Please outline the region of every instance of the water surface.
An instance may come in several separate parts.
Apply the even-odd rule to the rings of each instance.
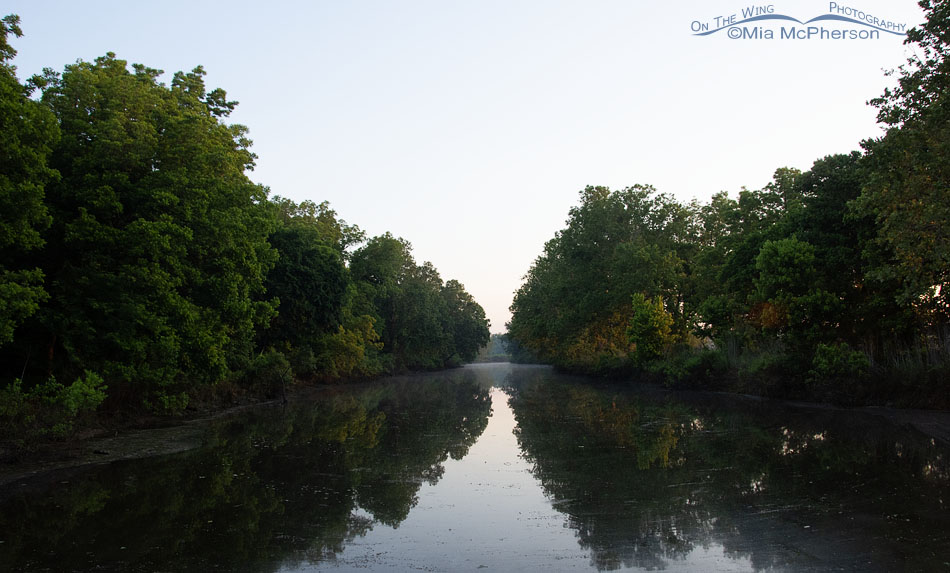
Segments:
[[[803,408],[737,397],[631,389],[555,374],[546,367],[475,365],[446,373],[389,379],[375,384],[330,389],[284,407],[264,407],[207,424],[200,447],[178,454],[72,469],[0,487],[0,571],[154,571],[481,570],[908,571],[950,570],[950,467],[946,443],[866,413]]]

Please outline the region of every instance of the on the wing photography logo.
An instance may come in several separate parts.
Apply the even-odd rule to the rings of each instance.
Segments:
[[[877,40],[886,36],[905,36],[907,29],[906,23],[893,21],[881,15],[836,2],[829,2],[827,11],[809,19],[800,19],[777,11],[774,4],[746,6],[737,11],[720,14],[706,20],[693,20],[689,26],[694,36],[726,35],[729,39],[743,40]]]

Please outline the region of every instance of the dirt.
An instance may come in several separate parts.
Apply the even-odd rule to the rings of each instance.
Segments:
[[[171,420],[145,417],[126,422],[125,428],[117,430],[93,429],[84,431],[68,441],[42,444],[34,451],[26,453],[0,450],[0,487],[12,482],[34,479],[53,471],[125,460],[172,454],[202,446],[207,425],[213,420],[229,416],[250,408],[277,404],[273,401],[239,405],[218,411],[198,413],[189,418]]]
[[[910,426],[930,437],[945,444],[950,446],[950,412],[922,410],[905,410],[886,408],[869,407],[860,409],[859,411],[882,417],[896,425]]]

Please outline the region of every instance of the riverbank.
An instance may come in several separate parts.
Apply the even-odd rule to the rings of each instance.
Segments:
[[[35,440],[28,449],[19,448],[9,442],[0,444],[0,487],[15,481],[38,478],[42,475],[80,467],[173,454],[193,449],[202,445],[202,435],[208,425],[215,421],[255,409],[284,407],[290,404],[357,390],[382,381],[396,381],[424,377],[431,374],[427,372],[408,372],[380,377],[353,378],[345,383],[329,384],[296,384],[277,398],[247,393],[231,394],[226,400],[220,396],[205,395],[202,400],[195,400],[186,412],[177,416],[163,416],[152,414],[105,416],[79,429],[67,439]],[[442,371],[452,372],[458,368]]]
[[[203,432],[210,422],[257,408],[279,407],[291,401],[308,400],[333,391],[342,386],[298,386],[293,388],[282,398],[253,398],[247,395],[227,405],[211,402],[200,403],[181,416],[161,416],[150,414],[104,418],[79,430],[67,439],[38,441],[31,444],[29,449],[18,448],[12,444],[0,444],[0,487],[14,481],[35,478],[44,474],[66,469],[177,453],[199,447],[202,443]],[[344,386],[350,388],[372,383],[363,379]]]
[[[254,402],[248,401],[225,408],[196,411],[187,416],[174,418],[151,416],[126,421],[124,426],[118,427],[87,429],[65,441],[47,441],[29,452],[17,452],[0,457],[0,487],[16,482],[63,478],[71,470],[120,461],[154,457],[183,452],[202,446],[206,429],[214,421],[254,409],[279,408],[291,403],[317,399],[377,382],[406,380],[414,375],[388,377],[373,381],[362,381],[342,386],[300,386],[287,393],[286,399],[273,399]],[[896,426],[910,428],[946,446],[950,446],[950,412],[944,411],[882,407],[848,408],[825,403],[778,399],[743,393],[668,388],[662,385],[649,384],[641,386],[642,390],[649,392],[651,388],[658,392],[680,397],[693,396],[701,400],[721,400],[725,402],[760,402],[771,406],[780,405],[803,411],[837,411],[877,416]],[[473,369],[489,367],[498,363],[468,365]],[[535,366],[541,369],[552,368],[548,366]]]
[[[48,441],[34,445],[34,449],[30,451],[16,450],[8,446],[7,452],[0,449],[0,486],[19,480],[35,478],[54,471],[126,460],[172,454],[192,449],[201,445],[203,430],[210,421],[252,408],[278,405],[280,401],[272,400],[250,404],[245,404],[214,412],[186,417],[157,419],[153,417],[139,419],[122,427],[106,428],[86,428],[67,440]]]
[[[758,396],[780,400],[823,403],[850,408],[877,407],[917,410],[950,410],[950,361],[887,367],[881,364],[869,365],[857,351],[847,355],[838,353],[817,365],[795,359],[789,354],[767,351],[732,355],[724,349],[685,349],[638,365],[629,357],[615,357],[609,360],[589,361],[551,359],[552,366],[565,373],[602,378],[633,385],[654,384],[678,390],[696,390]],[[531,361],[533,356],[518,358]]]

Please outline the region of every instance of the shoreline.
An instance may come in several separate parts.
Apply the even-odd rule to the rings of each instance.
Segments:
[[[397,375],[343,385],[323,386],[304,386],[287,393],[287,400],[273,399],[239,404],[222,409],[201,411],[190,417],[152,420],[152,427],[143,417],[134,424],[113,431],[99,430],[79,435],[68,441],[44,443],[39,450],[19,458],[0,460],[0,500],[10,493],[2,490],[14,482],[45,482],[50,477],[61,472],[116,462],[174,454],[197,448],[202,445],[207,427],[213,421],[253,409],[283,406],[287,402],[313,399],[334,391],[355,386],[377,383],[388,378],[401,378]],[[657,385],[656,389],[677,394],[705,395],[734,399],[776,404],[808,410],[828,410],[859,413],[883,418],[896,426],[908,426],[945,445],[950,445],[950,411],[896,408],[880,406],[849,408],[826,403],[781,399],[724,391],[677,389]],[[482,367],[500,363],[474,363],[466,366]],[[509,363],[515,367],[549,366]]]

